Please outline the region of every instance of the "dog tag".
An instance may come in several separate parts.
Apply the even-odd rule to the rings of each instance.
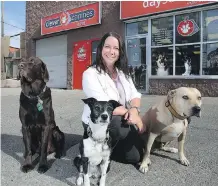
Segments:
[[[43,104],[42,106],[43,101],[40,99],[38,99],[37,107],[38,111],[42,111],[43,109]]]

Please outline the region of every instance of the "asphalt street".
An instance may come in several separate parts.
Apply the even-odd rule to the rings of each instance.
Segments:
[[[52,89],[53,106],[55,114],[56,123],[65,134],[66,138],[66,147],[67,153],[65,157],[61,159],[55,159],[52,153],[48,156],[50,168],[45,174],[40,174],[36,171],[38,164],[36,165],[35,169],[28,173],[21,173],[20,168],[21,164],[24,160],[22,156],[24,148],[21,131],[21,124],[18,116],[20,88],[2,88],[1,91],[1,184],[4,186],[57,186],[74,185],[77,175],[77,171],[73,164],[73,159],[78,153],[78,144],[82,137],[83,128],[81,122],[81,117],[83,106],[82,98],[84,98],[84,94],[80,91],[76,90],[58,90]],[[182,166],[178,161],[178,155],[161,151],[157,151],[151,155],[152,164],[148,172],[145,174],[140,173],[134,166],[116,162],[112,162],[110,172],[108,173],[106,186],[184,186],[218,186],[218,98],[210,98],[204,97],[203,101],[201,118],[193,118],[188,130],[185,146],[185,150],[186,156],[190,162],[190,167]],[[156,102],[160,101],[163,96],[143,95],[142,100],[141,112],[145,111]],[[176,140],[171,146],[177,146]]]

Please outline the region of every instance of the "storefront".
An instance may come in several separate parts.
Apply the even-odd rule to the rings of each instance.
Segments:
[[[167,1],[157,2],[159,1],[129,2],[122,1],[121,4],[121,12],[120,17],[125,23],[125,35],[129,64],[133,79],[138,89],[144,92],[155,94],[166,94],[168,90],[181,86],[192,86],[200,89],[204,95],[217,96],[218,92],[218,6],[214,2],[190,1],[183,2]]]
[[[75,8],[62,11],[42,18],[41,21],[41,35],[50,35],[56,33],[78,29],[95,25],[101,24],[101,3],[98,2]],[[62,35],[50,37],[44,39],[36,40],[36,56],[41,58],[47,65],[49,71],[50,79],[47,85],[53,88],[67,88],[67,48],[68,42],[67,40],[68,34],[62,34]],[[92,57],[91,54],[97,48],[93,48],[92,46],[95,40],[94,39],[84,40],[72,43],[73,47],[72,56],[72,62],[73,66],[72,71],[72,89],[82,89],[81,81],[82,83],[82,74],[87,67],[91,64]]]
[[[39,56],[47,65],[50,76],[48,86],[55,88],[82,89],[82,75],[89,65],[93,63],[95,59],[97,47],[100,39],[106,32],[114,31],[121,35],[125,41],[128,58],[129,68],[135,85],[140,92],[159,95],[164,95],[171,89],[181,86],[190,86],[198,88],[204,96],[218,96],[218,2],[204,1],[106,1],[91,3],[87,1],[66,1],[44,2],[31,1],[26,3],[26,14],[27,56]]]

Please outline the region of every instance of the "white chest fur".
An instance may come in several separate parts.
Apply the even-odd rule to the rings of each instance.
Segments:
[[[179,121],[181,122],[171,123],[173,124],[169,125],[166,127],[161,131],[161,135],[157,138],[157,140],[162,142],[166,142],[174,140],[174,139],[179,137],[180,135],[184,130],[186,126],[185,125],[183,121]]]
[[[100,161],[107,159],[110,155],[110,150],[107,144],[105,143],[103,143],[97,142],[90,138],[88,138],[83,141],[84,147],[84,155],[89,158],[89,163],[92,165],[98,165],[102,162]]]

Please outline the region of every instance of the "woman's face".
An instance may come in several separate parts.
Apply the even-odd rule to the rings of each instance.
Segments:
[[[108,66],[113,66],[115,63],[119,58],[119,42],[115,37],[111,36],[109,36],[105,41],[102,51],[102,57],[104,61],[104,63]]]

